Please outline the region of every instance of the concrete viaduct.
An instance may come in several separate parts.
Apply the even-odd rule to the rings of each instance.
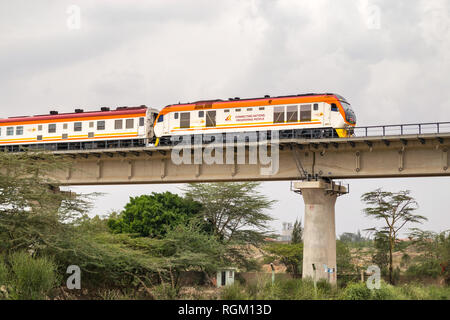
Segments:
[[[183,155],[188,151],[191,164],[174,163],[173,158],[174,147],[121,148],[117,149],[93,150],[59,151],[53,152],[68,157],[73,163],[72,168],[55,173],[55,177],[63,185],[83,185],[177,183],[231,181],[259,181],[294,180],[293,186],[296,192],[302,194],[305,204],[303,277],[312,277],[336,283],[335,203],[338,196],[349,192],[348,188],[332,181],[337,179],[450,176],[449,164],[450,130],[442,133],[437,123],[437,129],[424,133],[418,124],[418,132],[407,134],[402,126],[400,132],[390,135],[386,134],[386,128],[382,126],[382,133],[372,135],[368,134],[368,127],[362,129],[364,133],[350,138],[320,139],[298,139],[284,140],[274,143],[235,143],[232,148],[234,163],[217,164],[208,164],[194,159],[196,152],[205,152],[206,146],[194,146],[182,151]],[[267,174],[267,165],[253,159],[252,151],[255,147],[271,149],[272,155],[279,154],[278,171]],[[242,153],[246,157],[243,163]],[[238,161],[240,151],[242,158]]]

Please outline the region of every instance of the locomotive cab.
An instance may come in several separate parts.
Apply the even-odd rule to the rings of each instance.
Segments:
[[[331,103],[331,121],[339,136],[340,137],[349,137],[354,135],[354,128],[356,124],[356,115],[351,106],[344,97],[336,94],[335,97],[337,99],[336,103]]]

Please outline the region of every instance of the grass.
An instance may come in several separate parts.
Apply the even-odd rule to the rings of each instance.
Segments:
[[[283,280],[277,281],[272,285],[271,281],[260,281],[255,283],[244,285],[237,282],[233,285],[222,289],[220,298],[224,300],[450,300],[450,287],[426,286],[419,284],[412,284],[397,286],[393,286],[382,281],[379,289],[369,290],[365,283],[357,282],[349,283],[346,287],[341,289],[324,282],[318,282],[316,286],[310,281],[306,280],[296,279],[294,280]]]
[[[17,252],[10,255],[8,259],[10,267],[8,273],[8,280],[6,284],[11,299],[26,300],[46,299],[50,291],[57,285],[58,281],[56,273],[57,268],[53,261],[45,257],[40,257],[34,258],[26,252]]]

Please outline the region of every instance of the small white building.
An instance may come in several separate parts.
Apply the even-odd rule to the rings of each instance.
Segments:
[[[235,280],[235,276],[236,268],[223,268],[217,272],[217,287],[219,288],[223,286],[226,286],[233,285]]]

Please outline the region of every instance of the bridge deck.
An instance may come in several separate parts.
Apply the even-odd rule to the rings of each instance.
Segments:
[[[193,147],[190,164],[175,164],[172,158],[172,151],[180,152],[180,147],[150,147],[110,149],[58,151],[53,153],[67,156],[73,163],[73,168],[64,172],[55,173],[55,177],[64,185],[133,184],[206,182],[219,181],[249,181],[297,180],[315,176],[336,179],[400,177],[437,176],[450,176],[448,150],[450,146],[450,132],[446,133],[433,133],[318,139],[289,139],[267,145],[265,142],[236,143],[230,148],[224,145],[214,144]],[[212,149],[222,150],[224,162],[227,152],[232,152],[233,162],[208,164],[204,162],[195,162],[194,154],[198,151],[204,151],[205,147]],[[250,153],[254,147],[270,149],[273,145],[271,163],[250,162]],[[240,152],[244,152],[244,162],[238,161]],[[267,171],[271,164],[278,170]],[[260,154],[256,157],[260,160]]]

